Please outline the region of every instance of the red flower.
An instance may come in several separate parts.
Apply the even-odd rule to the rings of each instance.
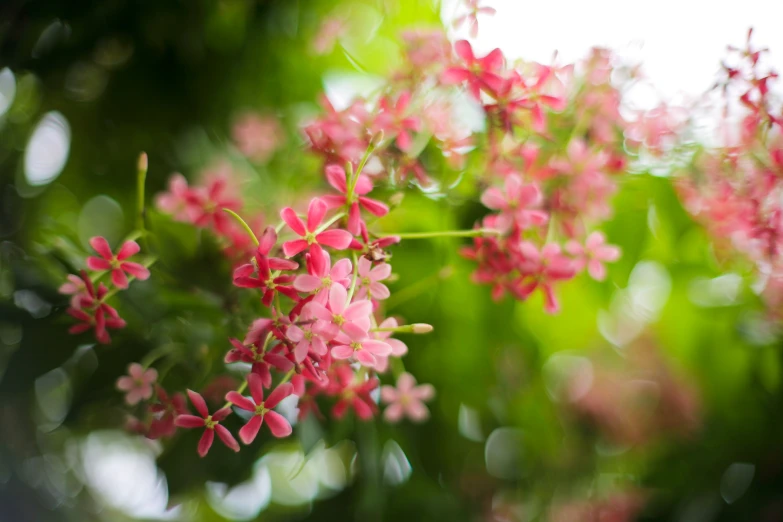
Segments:
[[[519,244],[518,250],[521,256],[520,270],[523,274],[511,289],[519,299],[524,300],[537,288],[541,289],[545,297],[545,310],[549,313],[556,313],[559,309],[559,304],[553,290],[554,282],[573,278],[576,271],[572,260],[562,255],[560,247],[556,244],[545,244],[540,251],[530,242],[524,241]]]
[[[360,175],[356,183],[351,200],[347,199],[347,183],[345,170],[337,165],[328,165],[326,169],[326,177],[329,184],[343,195],[328,195],[321,198],[329,210],[343,206],[348,206],[349,215],[346,228],[352,234],[357,236],[360,232],[361,221],[360,206],[375,216],[381,217],[387,214],[389,210],[387,205],[379,201],[364,196],[373,190],[373,184],[369,177],[363,174]]]
[[[201,395],[191,390],[186,391],[191,402],[195,407],[201,417],[187,414],[178,415],[175,420],[176,426],[184,428],[205,428],[202,436],[198,444],[198,453],[202,458],[207,454],[214,440],[215,431],[218,436],[225,445],[236,452],[239,452],[239,445],[228,429],[218,423],[223,420],[231,413],[231,408],[223,408],[210,415],[206,403]]]
[[[280,401],[292,394],[294,390],[291,383],[280,384],[264,401],[264,387],[259,377],[252,372],[247,378],[253,401],[233,390],[226,395],[226,400],[243,410],[254,412],[253,416],[239,432],[240,438],[244,444],[251,444],[256,437],[261,426],[265,419],[273,436],[280,438],[286,437],[292,433],[292,428],[289,422],[283,416],[272,410]]]
[[[387,96],[380,99],[379,105],[380,111],[375,120],[375,126],[389,136],[396,136],[396,143],[398,148],[405,152],[409,151],[413,143],[413,141],[409,131],[420,132],[421,122],[418,117],[408,115],[408,109],[411,97],[410,92],[406,91],[400,94],[394,105]]]
[[[286,256],[291,257],[301,252],[311,245],[325,245],[340,250],[345,249],[350,245],[352,238],[351,233],[342,229],[323,230],[319,229],[327,210],[327,205],[320,198],[313,198],[309,204],[307,216],[307,224],[305,225],[293,209],[289,207],[285,208],[281,211],[281,217],[288,225],[301,239],[294,240],[283,243],[283,250]]]
[[[372,378],[362,381],[356,381],[354,372],[349,365],[335,366],[334,371],[336,375],[330,380],[326,390],[327,394],[341,396],[331,411],[336,418],[342,418],[349,407],[353,408],[357,416],[363,420],[371,419],[377,409],[377,405],[369,394],[378,387],[379,382],[377,378]]]
[[[261,238],[254,258],[255,262],[242,265],[235,269],[233,276],[234,285],[241,288],[258,288],[263,290],[262,302],[266,306],[270,306],[274,298],[275,292],[279,292],[296,301],[299,297],[296,291],[290,286],[294,280],[294,275],[279,275],[280,270],[295,270],[300,265],[293,261],[268,256],[277,241],[277,235],[273,227],[268,227]],[[274,275],[271,270],[277,271]],[[257,272],[257,277],[252,275]]]
[[[148,269],[142,265],[137,263],[126,261],[126,259],[134,255],[140,251],[139,245],[134,241],[126,241],[115,256],[112,252],[106,239],[102,237],[98,236],[90,239],[90,245],[101,257],[91,256],[87,258],[87,266],[92,270],[110,270],[112,282],[117,288],[124,289],[128,287],[128,281],[126,273],[140,280],[146,280],[150,274]]]
[[[108,292],[107,287],[101,282],[96,289],[86,273],[82,270],[81,277],[86,291],[73,299],[79,302],[67,309],[67,313],[82,322],[71,327],[68,333],[75,334],[82,333],[92,328],[95,329],[96,339],[102,344],[109,344],[111,340],[106,328],[118,329],[125,327],[125,323],[114,308],[103,302]]]
[[[465,40],[455,42],[454,49],[458,56],[464,61],[464,65],[446,68],[441,77],[442,84],[461,84],[467,82],[469,90],[476,99],[480,99],[480,93],[482,89],[491,91],[496,89],[502,81],[498,74],[503,67],[504,59],[501,49],[495,49],[482,58],[476,58],[473,52],[471,44]]]

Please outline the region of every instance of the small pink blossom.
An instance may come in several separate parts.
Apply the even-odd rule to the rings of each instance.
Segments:
[[[327,211],[327,205],[320,198],[313,198],[310,203],[308,209],[306,225],[291,207],[281,210],[281,217],[291,229],[302,238],[283,243],[283,250],[286,256],[291,257],[303,251],[312,245],[328,246],[340,250],[346,249],[350,245],[352,238],[351,233],[342,229],[318,230]]]
[[[368,300],[357,300],[349,303],[348,300],[347,290],[341,285],[332,285],[329,292],[329,297],[327,303],[328,307],[314,301],[308,304],[313,314],[317,318],[342,328],[349,324],[353,324],[366,332],[370,326],[370,315],[372,312],[372,303]]]
[[[134,405],[138,403],[142,400],[147,400],[151,398],[153,393],[153,384],[156,382],[158,374],[154,367],[146,370],[138,363],[132,363],[128,369],[128,375],[120,377],[117,381],[116,385],[119,390],[126,392],[125,401],[130,405]]]
[[[387,299],[391,294],[387,286],[380,282],[388,278],[391,274],[391,266],[384,262],[380,263],[373,268],[372,262],[365,257],[361,257],[358,262],[358,268],[357,291],[356,295],[357,299],[362,299],[366,298],[370,299],[381,300]]]
[[[461,16],[454,20],[453,25],[455,29],[456,29],[467,23],[469,27],[471,38],[476,38],[478,35],[479,26],[478,21],[478,15],[482,14],[490,16],[497,14],[495,8],[484,6],[480,6],[480,0],[465,0],[464,2],[469,11],[468,13]]]
[[[314,249],[306,255],[308,273],[296,276],[293,285],[298,292],[314,293],[314,300],[322,304],[326,304],[330,290],[333,285],[339,284],[347,288],[351,283],[352,265],[350,260],[346,258],[338,260],[332,267],[329,253],[322,249]]]
[[[543,199],[541,192],[535,184],[524,184],[520,176],[510,173],[505,180],[503,190],[495,187],[488,188],[481,197],[482,203],[489,208],[500,212],[494,226],[501,230],[506,231],[515,226],[524,229],[545,224],[548,219],[547,212],[533,208],[540,205]]]
[[[233,124],[232,135],[237,147],[242,154],[252,160],[261,163],[266,162],[279,147],[283,144],[285,137],[284,131],[279,122],[274,116],[263,116],[253,113],[247,113],[238,117]]]
[[[252,400],[235,391],[228,392],[225,399],[239,408],[254,413],[251,418],[239,432],[240,438],[244,444],[252,444],[265,420],[273,436],[279,438],[286,437],[292,433],[292,428],[289,422],[283,416],[272,410],[282,400],[292,394],[294,390],[291,383],[280,384],[264,401],[264,387],[258,374],[250,373],[247,378]]]
[[[476,58],[470,43],[465,40],[455,42],[454,48],[456,53],[461,59],[463,63],[446,69],[441,76],[442,84],[451,85],[467,83],[469,92],[478,100],[482,90],[494,90],[502,80],[499,75],[504,65],[504,58],[500,49],[495,49],[482,58]]]
[[[580,271],[587,267],[588,272],[592,278],[598,281],[603,281],[606,276],[606,269],[603,263],[616,261],[620,256],[620,249],[613,245],[606,244],[605,236],[600,232],[593,232],[586,240],[584,246],[574,240],[570,240],[566,245],[566,250],[570,255],[574,256],[574,267],[576,271]]]
[[[353,235],[359,235],[362,223],[360,207],[378,217],[382,217],[388,213],[389,209],[387,205],[379,201],[366,197],[366,195],[373,190],[373,183],[367,175],[360,174],[356,182],[350,202],[347,196],[348,189],[346,173],[344,169],[338,165],[328,165],[325,170],[328,183],[342,195],[326,195],[321,198],[326,204],[328,209],[331,209],[348,206],[348,218],[346,228]]]
[[[126,241],[115,256],[112,252],[106,239],[99,236],[90,239],[90,244],[100,257],[91,256],[87,258],[87,266],[92,270],[110,270],[112,282],[117,288],[124,289],[128,287],[128,280],[126,273],[140,280],[146,280],[150,274],[148,269],[139,263],[125,261],[130,257],[141,251],[139,245],[134,241]]]
[[[416,422],[420,422],[429,418],[429,412],[424,403],[434,397],[435,393],[434,387],[430,384],[416,385],[416,379],[410,374],[406,372],[399,376],[396,387],[387,385],[381,387],[381,400],[388,405],[384,411],[384,419],[391,423],[399,422],[405,416]]]
[[[334,346],[331,351],[332,358],[340,360],[347,359],[354,359],[364,366],[371,367],[375,366],[377,362],[376,356],[385,357],[389,355],[392,351],[391,346],[384,342],[370,337],[367,331],[354,324],[347,324],[343,326],[343,331],[337,334],[334,341]]]
[[[237,453],[239,450],[239,445],[229,430],[220,424],[231,412],[230,407],[223,408],[210,415],[207,405],[202,396],[196,392],[187,389],[188,396],[191,402],[195,407],[200,416],[185,414],[178,415],[175,420],[175,425],[182,428],[204,428],[203,434],[198,444],[197,451],[200,456],[204,457],[212,446],[216,432],[221,441],[228,447]]]

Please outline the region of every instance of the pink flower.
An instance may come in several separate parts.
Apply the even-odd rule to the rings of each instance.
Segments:
[[[176,426],[184,428],[204,428],[204,432],[198,444],[198,453],[202,458],[206,455],[213,443],[215,432],[223,443],[235,452],[239,452],[239,445],[231,433],[223,426],[218,424],[223,420],[231,413],[231,408],[223,408],[210,415],[206,403],[201,395],[191,390],[186,391],[191,402],[195,407],[201,417],[187,414],[178,415],[175,420]]]
[[[293,285],[296,291],[315,294],[314,300],[322,304],[326,304],[330,290],[333,285],[339,284],[347,288],[351,283],[352,265],[350,260],[346,258],[338,260],[332,268],[329,253],[319,248],[306,255],[308,274],[300,274],[295,279]]]
[[[250,342],[246,339],[245,344],[241,343],[236,339],[230,338],[229,340],[233,348],[227,352],[224,358],[224,362],[229,363],[241,361],[252,365],[251,372],[257,374],[261,379],[262,384],[266,387],[271,386],[272,382],[271,368],[274,368],[281,372],[288,372],[294,367],[293,363],[283,355],[263,349],[263,343],[260,348],[254,343]],[[262,320],[270,321],[267,318]]]
[[[392,352],[387,356],[376,356],[375,370],[379,373],[383,373],[387,370],[389,357],[401,357],[408,353],[408,347],[401,341],[397,339],[391,338],[393,332],[389,331],[377,331],[372,333],[373,338],[384,342],[390,346]],[[379,329],[392,328],[399,326],[398,322],[394,317],[390,317],[379,323]]]
[[[455,42],[454,48],[456,53],[463,60],[464,65],[447,68],[441,76],[442,83],[449,85],[467,83],[469,91],[478,101],[482,89],[489,90],[495,89],[502,80],[498,75],[504,64],[504,58],[500,49],[495,49],[482,58],[476,58],[473,52],[471,44],[465,40]]]
[[[344,18],[337,16],[333,16],[324,19],[312,41],[312,47],[315,54],[320,55],[331,53],[335,44],[344,33],[348,30],[348,26]]]
[[[347,180],[345,170],[338,165],[328,165],[325,170],[328,183],[343,195],[327,195],[320,198],[326,203],[328,210],[348,205],[348,219],[346,228],[351,234],[356,235],[360,234],[361,219],[360,206],[377,217],[381,217],[387,214],[389,210],[387,205],[379,201],[364,196],[373,190],[372,180],[364,174],[360,174],[355,186],[350,202],[347,197]]]
[[[80,298],[86,291],[86,286],[83,280],[78,275],[70,274],[66,276],[68,281],[59,287],[58,292],[65,295],[71,295],[71,308],[80,308],[79,302]]]
[[[364,366],[371,367],[375,366],[377,362],[376,356],[388,356],[392,351],[391,346],[384,342],[370,337],[367,331],[354,324],[345,324],[342,330],[335,338],[331,354],[334,359],[340,360],[353,358]]]
[[[358,277],[357,282],[359,286],[356,295],[357,299],[362,299],[366,298],[379,300],[383,300],[388,298],[390,294],[389,289],[381,281],[387,279],[391,274],[391,266],[383,262],[372,268],[372,262],[365,257],[361,257],[358,262]]]
[[[252,160],[261,163],[267,161],[283,142],[285,134],[280,124],[274,116],[262,116],[252,113],[245,113],[235,120],[232,130],[232,136],[240,152]]]
[[[292,428],[289,422],[281,415],[272,410],[279,402],[293,393],[293,386],[289,383],[281,384],[264,401],[264,387],[259,377],[252,372],[247,378],[250,391],[252,397],[252,401],[235,391],[228,392],[225,399],[239,408],[254,413],[251,418],[239,432],[240,438],[244,444],[251,444],[256,437],[265,419],[273,436],[279,438],[286,437],[292,433]]]
[[[94,328],[96,338],[100,344],[109,344],[111,340],[107,330],[109,328],[115,329],[124,328],[126,324],[120,317],[115,309],[103,301],[108,293],[107,287],[101,282],[96,289],[86,272],[82,271],[81,277],[87,291],[76,296],[72,307],[65,311],[80,322],[69,329],[69,333],[78,334]]]
[[[340,250],[345,249],[351,244],[352,236],[348,231],[339,229],[323,230],[318,230],[327,210],[327,206],[320,198],[313,198],[309,205],[306,226],[293,209],[289,207],[281,210],[281,217],[286,223],[301,239],[283,242],[283,250],[286,256],[291,257],[301,252],[311,245],[325,245]]]
[[[258,288],[263,292],[262,303],[266,306],[270,306],[277,291],[293,300],[298,301],[299,297],[296,291],[290,286],[296,278],[292,275],[280,275],[278,271],[287,270],[295,270],[299,266],[297,262],[268,256],[277,241],[277,235],[273,227],[267,227],[259,242],[254,258],[256,264],[248,263],[235,268],[233,275],[233,282],[235,286],[242,288]],[[272,274],[272,270],[276,270],[276,274]],[[253,277],[254,272],[258,275]]]
[[[228,209],[239,212],[243,204],[237,193],[237,189],[231,182],[231,168],[227,163],[219,164],[214,170],[207,171],[203,176],[203,185],[192,191],[190,212],[193,224],[197,226],[206,228],[210,227],[219,234],[228,235],[235,221],[222,209]]]
[[[396,387],[386,385],[381,387],[381,400],[388,405],[384,411],[384,417],[388,422],[395,423],[399,421],[405,416],[416,422],[421,422],[429,417],[429,412],[424,402],[429,401],[436,394],[432,385],[428,384],[416,386],[416,379],[410,374],[406,372],[399,376]]]
[[[139,363],[132,363],[129,367],[127,376],[120,377],[117,381],[116,385],[119,390],[126,392],[125,401],[130,405],[135,405],[143,399],[147,400],[152,397],[153,387],[158,375],[156,370],[152,368],[145,370]]]
[[[171,214],[174,219],[178,221],[189,222],[194,222],[197,217],[198,209],[194,204],[196,197],[193,189],[190,188],[186,179],[182,174],[176,173],[169,180],[169,188],[168,192],[161,193],[156,198],[156,206],[165,213]]]
[[[372,418],[377,408],[375,401],[371,397],[370,393],[378,387],[378,378],[370,378],[366,380],[357,379],[351,367],[347,365],[333,366],[333,375],[330,375],[329,383],[326,388],[326,394],[340,397],[333,407],[332,412],[335,418],[342,418],[350,406],[354,411],[359,419],[368,420]]]
[[[413,144],[413,140],[409,131],[420,132],[421,122],[418,117],[408,115],[408,109],[411,98],[410,92],[404,91],[399,96],[396,102],[392,103],[387,96],[380,99],[379,106],[380,111],[375,120],[375,125],[378,130],[382,130],[389,137],[396,136],[396,143],[398,148],[405,152],[409,151]]]
[[[134,241],[126,241],[115,256],[112,252],[106,239],[102,237],[97,236],[90,239],[90,245],[101,257],[91,256],[87,258],[87,266],[92,270],[111,270],[111,278],[113,283],[117,288],[124,289],[128,287],[128,281],[126,273],[140,280],[146,280],[150,274],[148,269],[142,265],[138,263],[126,261],[126,259],[134,255],[140,251],[140,246]]]
[[[605,236],[600,232],[594,232],[588,236],[584,246],[574,240],[570,240],[566,245],[566,251],[574,257],[574,267],[576,271],[580,271],[587,267],[588,272],[592,278],[598,281],[603,281],[606,276],[606,269],[603,263],[616,261],[620,256],[620,249],[613,245],[606,244]]]
[[[456,30],[466,22],[470,28],[470,34],[471,38],[477,38],[479,26],[478,23],[478,14],[485,14],[489,16],[496,14],[496,10],[491,7],[481,7],[479,4],[480,0],[465,0],[465,4],[469,11],[467,14],[461,16],[454,20],[453,25]]]
[[[481,197],[481,202],[487,207],[501,212],[494,225],[499,229],[505,231],[511,229],[514,225],[520,229],[524,229],[545,224],[549,218],[546,212],[532,208],[541,204],[543,197],[536,184],[525,185],[520,177],[515,174],[509,174],[505,179],[504,190],[494,187],[488,188]]]
[[[328,307],[314,301],[308,304],[313,315],[319,319],[343,328],[348,324],[354,324],[366,332],[369,328],[370,324],[370,315],[372,312],[372,303],[367,300],[358,300],[348,304],[347,290],[341,285],[332,285],[329,292]]]
[[[511,289],[522,301],[538,288],[545,294],[545,310],[549,313],[556,313],[559,309],[559,304],[555,295],[553,287],[554,283],[574,277],[575,271],[572,260],[562,254],[559,245],[551,243],[544,245],[540,251],[531,243],[523,240],[518,247],[520,258],[519,269],[522,274],[519,279]]]

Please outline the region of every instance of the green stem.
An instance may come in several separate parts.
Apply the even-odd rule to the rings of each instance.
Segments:
[[[101,301],[105,301],[110,298],[114,296],[120,289],[115,287],[108,292]],[[154,264],[158,259],[155,257],[151,257],[141,264],[147,268],[148,268]],[[136,279],[134,276],[129,276],[128,279],[129,283]],[[94,281],[98,279],[95,277]],[[99,274],[103,276],[103,273]]]
[[[353,201],[353,197],[358,180],[370,156],[377,146],[376,141],[381,141],[379,140],[373,139],[366,151],[350,181],[350,182],[346,196],[346,201],[349,203]]]
[[[329,220],[318,228],[314,233],[319,234],[324,231],[330,226],[345,216],[346,216],[346,212],[340,212],[334,216]]]
[[[491,229],[472,229],[470,230],[460,230],[446,231],[424,232],[398,233],[390,234],[403,239],[422,239],[442,237],[475,237],[498,236],[502,233]]]
[[[247,379],[244,379],[241,384],[235,391],[240,394],[245,390],[248,384],[248,383]],[[229,401],[228,401],[219,409],[224,409],[229,407],[233,404]]]
[[[145,250],[147,249],[146,240],[146,235],[147,235],[145,223],[146,212],[145,205],[145,191],[146,177],[148,169],[148,158],[146,153],[142,152],[139,157],[138,161],[137,180],[137,227],[140,233],[142,239],[145,243]]]
[[[259,241],[249,225],[235,212],[227,208],[223,208],[222,210],[229,214],[236,219],[245,230],[251,238],[256,246],[259,246]]]
[[[347,301],[350,303],[353,297],[355,290],[358,277],[358,258],[357,254],[354,250],[352,253],[352,263],[353,272],[351,285],[348,292]]]

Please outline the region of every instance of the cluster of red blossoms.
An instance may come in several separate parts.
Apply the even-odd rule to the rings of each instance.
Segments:
[[[333,398],[332,415],[340,419],[350,408],[360,420],[372,418],[377,411],[377,402],[371,395],[379,386],[378,374],[390,370],[389,358],[407,354],[406,344],[390,337],[396,333],[427,333],[433,328],[424,324],[400,326],[395,318],[382,318],[382,301],[391,295],[383,281],[392,274],[384,248],[399,241],[394,236],[370,241],[363,212],[381,216],[389,211],[386,205],[367,197],[372,188],[370,179],[358,172],[331,165],[327,170],[327,180],[339,194],[311,199],[305,216],[285,207],[280,213],[282,220],[279,230],[286,240],[280,242],[275,227],[267,227],[260,238],[252,237],[256,244],[255,254],[234,270],[234,286],[256,291],[262,304],[269,308],[271,316],[254,319],[243,340],[230,338],[231,347],[225,355],[225,363],[244,363],[250,366],[250,372],[239,390],[227,393],[227,405],[211,414],[202,396],[192,390],[187,393],[200,416],[181,414],[174,421],[178,427],[204,429],[198,451],[203,456],[208,451],[216,434],[231,449],[238,450],[239,446],[233,436],[221,423],[232,411],[230,405],[250,413],[247,422],[238,434],[244,444],[251,444],[265,422],[274,437],[286,437],[293,431],[288,420],[272,409],[291,394],[297,396],[300,418],[312,413],[322,416],[315,398],[322,395]],[[401,393],[387,392],[388,402],[416,420],[423,420],[428,415],[420,400],[431,397],[432,393],[411,393],[412,387],[407,381]],[[386,419],[398,420],[403,415],[395,413]],[[250,399],[240,394],[249,387]],[[415,401],[415,407],[406,410],[404,406]]]
[[[79,322],[68,330],[75,335],[92,329],[98,342],[104,344],[110,343],[109,329],[124,328],[126,324],[114,307],[105,302],[118,291],[127,289],[129,284],[129,276],[143,281],[149,277],[149,270],[141,264],[127,260],[140,251],[139,245],[134,241],[126,241],[114,255],[106,239],[102,237],[93,237],[89,243],[98,255],[87,257],[86,264],[91,273],[83,269],[79,275],[69,274],[66,282],[60,287],[59,292],[71,296],[70,305],[66,312]],[[111,288],[97,280],[109,273]]]
[[[402,325],[397,318],[384,316],[383,303],[391,294],[386,282],[392,273],[387,250],[405,236],[374,233],[371,218],[387,215],[389,204],[369,196],[378,184],[400,188],[409,184],[431,187],[438,185],[433,162],[441,162],[454,171],[477,170],[482,203],[491,211],[473,230],[445,232],[449,235],[475,239],[462,253],[478,263],[474,281],[492,286],[492,295],[499,299],[506,293],[523,300],[540,288],[548,312],[559,309],[553,286],[585,270],[598,281],[606,276],[604,263],[618,259],[620,249],[608,244],[597,227],[610,216],[609,201],[627,164],[624,133],[631,123],[620,117],[620,91],[612,84],[613,56],[600,48],[575,67],[529,63],[508,64],[500,49],[478,58],[466,40],[452,46],[442,32],[405,32],[406,60],[375,99],[358,98],[340,110],[323,97],[324,115],[303,127],[312,150],[323,158],[325,178],[333,192],[311,199],[305,214],[288,207],[280,211],[281,222],[257,236],[258,220],[247,223],[238,216],[243,204],[226,170],[209,171],[198,186],[190,186],[182,175],[172,177],[168,192],[157,196],[157,207],[177,219],[211,231],[224,241],[227,255],[238,263],[232,278],[234,286],[256,292],[269,314],[252,321],[243,339],[232,338],[224,362],[246,364],[250,371],[237,390],[227,393],[224,406],[211,413],[202,395],[189,389],[188,395],[198,415],[186,413],[183,395],[169,396],[158,386],[150,423],[135,422],[134,429],[153,437],[172,434],[175,427],[204,429],[198,453],[205,456],[216,436],[233,451],[240,446],[222,422],[235,410],[248,421],[238,434],[244,444],[252,443],[265,421],[275,438],[291,434],[291,424],[273,409],[290,396],[297,397],[300,418],[312,413],[322,417],[320,407],[327,402],[338,419],[351,409],[359,419],[371,419],[378,411],[378,401],[388,403],[384,418],[393,423],[405,416],[420,422],[430,414],[424,404],[435,392],[402,370],[402,361],[390,362],[408,353],[406,345],[393,335],[431,331],[427,324]],[[130,405],[152,398],[157,374],[139,364],[117,383]],[[100,286],[86,316],[104,336],[106,317],[119,320],[104,304]],[[652,142],[661,125],[642,125],[636,143]],[[465,105],[475,107],[483,116],[478,124],[459,119]],[[398,385],[379,388],[380,375],[392,373]],[[128,265],[108,252],[107,262],[114,271]],[[490,12],[471,1],[473,15]]]
[[[464,171],[467,164],[485,189],[480,201],[492,212],[475,228],[473,246],[463,249],[463,255],[479,263],[473,280],[491,286],[493,296],[498,299],[507,293],[523,301],[538,288],[544,293],[547,312],[559,310],[553,286],[586,268],[591,276],[601,281],[607,275],[603,263],[618,259],[620,252],[596,229],[611,216],[610,200],[629,161],[628,149],[649,149],[656,155],[672,132],[671,118],[660,108],[629,122],[620,114],[621,91],[612,81],[616,60],[608,50],[596,49],[581,63],[565,66],[530,63],[509,64],[499,49],[478,57],[468,41],[457,41],[452,48],[441,32],[405,33],[407,65],[393,74],[385,90],[376,100],[357,98],[340,111],[324,99],[325,114],[305,127],[312,149],[330,163],[356,162],[380,131],[387,138],[380,143],[367,168],[374,182],[383,180],[399,187],[410,179],[420,186],[436,185],[425,164],[432,161],[428,147],[440,152],[448,167]],[[459,119],[460,106],[479,107],[483,122],[474,126]],[[619,71],[633,81],[635,69]]]
[[[223,210],[227,209],[238,212],[242,209],[243,203],[233,179],[231,167],[226,163],[222,163],[201,173],[199,184],[191,186],[183,175],[175,174],[170,178],[168,191],[159,195],[156,199],[156,205],[159,210],[172,216],[175,220],[192,224],[197,227],[209,230],[221,240],[227,256],[232,259],[240,259],[254,251],[251,239],[238,223]],[[260,216],[251,220],[252,224],[260,224]]]
[[[783,310],[783,193],[783,112],[780,99],[775,98],[772,88],[778,80],[778,73],[763,66],[767,49],[754,49],[750,42],[752,30],[743,49],[729,48],[729,60],[723,64],[724,78],[714,87],[724,103],[718,147],[696,150],[678,187],[686,206],[707,228],[725,254],[737,252],[753,262],[759,281],[757,288],[773,314],[779,317]]]

